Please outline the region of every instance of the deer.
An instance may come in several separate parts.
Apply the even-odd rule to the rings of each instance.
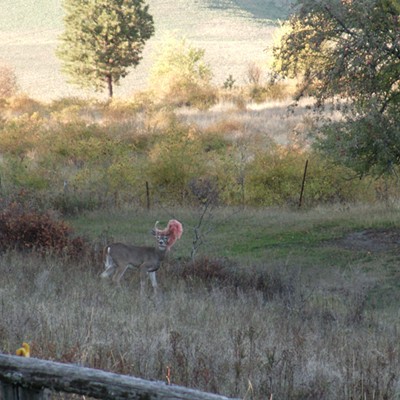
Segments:
[[[121,286],[121,278],[129,267],[138,267],[140,271],[141,293],[144,293],[145,283],[145,274],[149,276],[151,284],[156,293],[158,285],[157,286],[156,272],[165,258],[167,253],[175,242],[182,235],[182,226],[179,221],[171,220],[168,224],[167,228],[163,230],[157,229],[158,220],[151,232],[156,240],[156,247],[129,245],[119,242],[110,244],[105,247],[103,253],[103,258],[105,269],[100,276],[104,278],[112,276],[112,280],[119,286]]]

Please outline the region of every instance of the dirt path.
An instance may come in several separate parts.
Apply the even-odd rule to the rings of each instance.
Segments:
[[[379,252],[390,251],[400,249],[400,229],[396,228],[389,228],[387,229],[369,229],[350,233],[345,237],[334,242],[338,245],[338,246],[354,250],[365,250],[373,252]]]

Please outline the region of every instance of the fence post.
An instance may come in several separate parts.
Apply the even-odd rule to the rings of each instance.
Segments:
[[[302,182],[300,195],[298,207],[301,208],[303,199],[303,195],[305,184],[306,177],[308,165],[308,160],[307,158],[305,165]]]

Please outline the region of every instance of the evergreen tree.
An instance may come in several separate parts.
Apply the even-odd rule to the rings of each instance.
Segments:
[[[128,68],[137,66],[140,61],[145,42],[154,34],[153,18],[148,11],[148,7],[143,0],[64,0],[65,18],[65,30],[61,37],[61,43],[56,52],[63,62],[63,71],[71,77],[71,82],[83,87],[89,87],[99,91],[107,86],[109,96],[113,97],[113,86],[128,74]]]

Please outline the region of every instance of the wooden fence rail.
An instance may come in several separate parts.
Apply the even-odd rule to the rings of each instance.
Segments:
[[[32,358],[27,358],[0,354],[0,399],[5,400],[39,400],[47,398],[49,391],[72,393],[102,399],[112,399],[117,400],[121,399],[150,400],[228,400],[227,397],[198,391],[179,386],[171,385],[158,381],[148,381],[133,377],[67,364]]]

